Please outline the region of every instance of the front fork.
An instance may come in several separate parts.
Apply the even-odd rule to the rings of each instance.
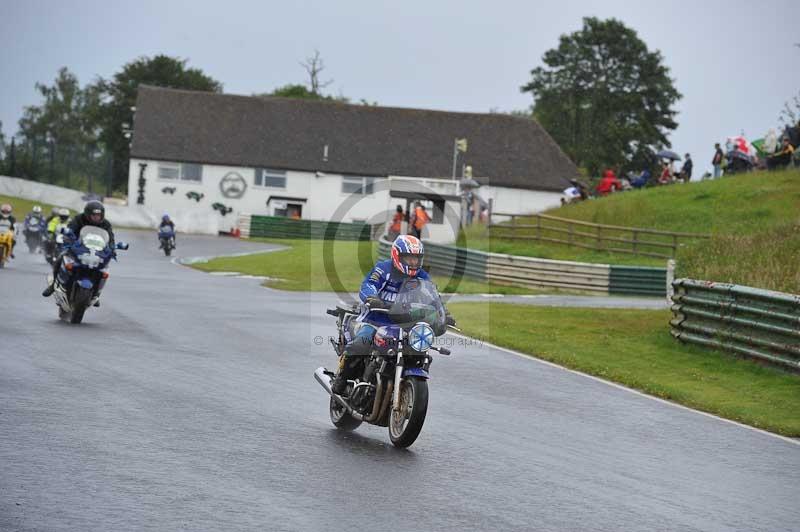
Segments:
[[[400,407],[400,389],[403,371],[402,358],[402,349],[400,346],[398,349],[395,370],[395,374],[393,394],[392,405],[393,411],[398,411]]]

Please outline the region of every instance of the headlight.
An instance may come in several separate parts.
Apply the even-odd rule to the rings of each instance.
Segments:
[[[92,268],[96,268],[100,265],[101,261],[100,257],[99,257],[93,253],[86,253],[77,257],[83,265]]]
[[[434,333],[432,328],[428,325],[423,323],[419,323],[410,330],[408,338],[409,344],[412,349],[419,352],[425,352],[432,346],[434,339]]]

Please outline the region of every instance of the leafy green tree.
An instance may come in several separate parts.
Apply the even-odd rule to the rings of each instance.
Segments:
[[[19,136],[21,141],[17,148],[18,174],[31,179],[43,180],[46,175],[52,181],[62,181],[68,186],[72,185],[71,179],[73,172],[85,178],[98,172],[94,163],[98,156],[97,129],[90,118],[99,104],[96,92],[88,89],[82,89],[76,76],[63,66],[52,84],[36,83],[36,89],[44,100],[38,105],[27,106],[19,123]]]
[[[144,84],[163,87],[201,91],[222,92],[222,84],[207,75],[200,69],[187,67],[187,60],[161,55],[151,57],[141,57],[127,64],[110,79],[100,79],[93,88],[103,103],[99,105],[93,119],[100,129],[100,139],[113,156],[113,185],[115,190],[124,190],[127,186],[130,149],[130,138],[125,135],[132,128],[135,136],[134,113],[132,109],[135,105],[139,85]]]
[[[521,88],[522,92],[530,92],[534,98],[533,115],[577,165],[596,175],[605,166],[644,164],[654,150],[671,146],[666,135],[677,127],[674,105],[681,98],[659,51],[651,52],[635,32],[616,19],[602,20],[584,17],[582,30],[561,37],[558,47],[547,51],[543,57],[544,66],[531,70],[532,80]]]
[[[5,136],[2,130],[2,121],[0,121],[0,172],[2,172],[4,168],[4,164],[6,156]]]

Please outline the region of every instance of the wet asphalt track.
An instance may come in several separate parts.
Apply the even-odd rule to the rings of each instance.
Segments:
[[[385,428],[363,426],[355,433],[336,432],[327,418],[327,397],[311,375],[316,366],[335,363],[329,346],[315,346],[315,338],[334,332],[323,306],[334,297],[264,290],[253,280],[211,276],[173,264],[159,254],[152,234],[137,232],[120,235],[133,244],[113,267],[101,308],[88,311],[83,326],[58,323],[54,303],[40,297],[46,265],[20,248],[16,259],[0,278],[0,530],[378,530],[800,530],[800,445],[641,396],[577,374],[483,346],[453,346],[454,356],[433,362],[429,416],[419,440],[407,451],[392,448]],[[180,236],[179,256],[223,254],[267,247],[225,239]]]

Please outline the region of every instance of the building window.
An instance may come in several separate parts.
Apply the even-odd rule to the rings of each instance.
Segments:
[[[342,183],[342,193],[349,194],[360,194],[371,195],[374,191],[374,182],[378,179],[374,177],[346,176],[343,176]]]
[[[255,178],[254,182],[255,186],[278,188],[286,189],[287,176],[286,171],[258,168],[255,171]]]
[[[181,166],[181,180],[201,182],[202,180],[202,165],[196,164],[183,163]]]
[[[158,175],[159,179],[176,180],[180,178],[180,165],[173,165],[159,164],[158,169]]]
[[[158,167],[158,178],[165,180],[176,180],[202,182],[202,165],[187,163],[175,164],[161,163]]]

